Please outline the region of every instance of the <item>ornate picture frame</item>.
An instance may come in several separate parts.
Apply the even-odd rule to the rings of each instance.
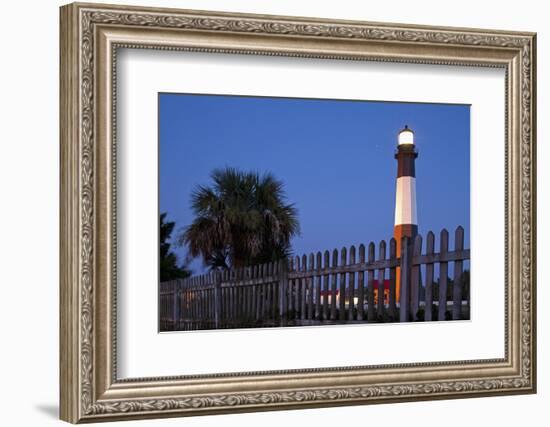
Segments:
[[[60,290],[60,418],[71,423],[299,408],[530,393],[536,392],[536,98],[536,35],[531,33],[360,22],[76,3],[61,7],[60,120],[61,149]],[[505,167],[506,202],[505,223],[505,357],[497,359],[304,369],[283,371],[126,379],[117,378],[116,209],[116,64],[118,48],[166,50],[424,64],[501,67],[506,72]]]

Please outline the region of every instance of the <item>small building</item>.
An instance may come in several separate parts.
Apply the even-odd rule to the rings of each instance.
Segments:
[[[323,301],[327,298],[328,304],[331,304],[332,298],[335,297],[336,299],[336,304],[338,307],[339,301],[339,290],[338,289],[334,290],[321,290],[320,294]],[[387,278],[384,281],[384,304],[387,305],[389,304],[389,296],[390,282]],[[378,298],[378,280],[374,278],[372,285],[374,288],[374,297],[375,305]],[[366,307],[368,300],[368,283],[365,283],[364,294],[364,304]],[[354,305],[356,306],[358,303],[358,290],[356,287],[354,290]],[[349,288],[345,291],[349,292]]]

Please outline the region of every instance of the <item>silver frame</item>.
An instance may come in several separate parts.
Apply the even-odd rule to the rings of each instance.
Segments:
[[[76,3],[61,7],[61,33],[60,132],[61,137],[60,348],[61,419],[74,423],[83,422],[297,408],[528,393],[536,391],[536,286],[535,82],[536,36],[532,33],[299,18]],[[500,359],[278,371],[119,380],[116,374],[116,140],[116,51],[120,47],[352,60],[499,67],[506,69],[506,172],[505,287],[505,357]]]

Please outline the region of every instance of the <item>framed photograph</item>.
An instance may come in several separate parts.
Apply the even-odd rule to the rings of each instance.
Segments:
[[[74,423],[85,422],[528,393],[536,392],[536,257],[535,106],[536,36],[531,33],[87,4],[73,4],[61,7],[61,216],[60,351],[61,419]]]

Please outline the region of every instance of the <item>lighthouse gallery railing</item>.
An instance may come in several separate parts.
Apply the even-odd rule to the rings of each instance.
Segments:
[[[424,321],[469,319],[470,300],[469,283],[469,249],[464,249],[464,230],[459,226],[454,233],[454,250],[449,250],[449,233],[445,229],[440,232],[439,249],[436,253],[434,232],[427,233],[424,253],[422,236],[402,239],[401,254],[396,254],[396,242],[392,238],[387,246],[385,240],[379,243],[377,252],[374,243],[347,248],[302,256],[276,262],[208,274],[160,283],[159,309],[161,331],[282,326],[297,326],[347,323]],[[400,283],[396,283],[397,269],[400,269]]]

